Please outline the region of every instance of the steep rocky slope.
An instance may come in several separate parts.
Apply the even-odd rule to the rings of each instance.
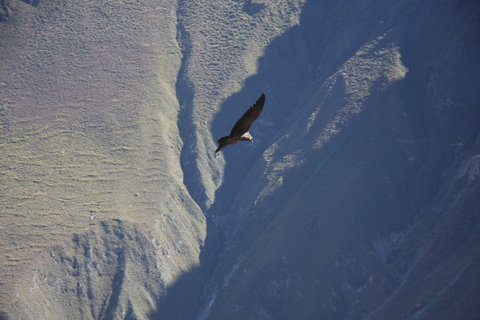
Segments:
[[[222,255],[197,319],[477,319],[480,313],[477,302],[480,296],[478,264],[479,258],[479,201],[478,160],[480,149],[479,73],[480,69],[479,6],[473,1],[461,2],[313,1],[304,6],[299,25],[275,40],[260,61],[258,74],[246,81],[246,90],[252,90],[260,80],[272,84],[267,109],[272,109],[274,131],[260,123],[257,130],[275,138],[263,143],[267,149],[255,159],[244,159],[244,151],[227,150],[227,169],[224,189],[219,190],[233,205],[219,204],[215,220],[225,222],[227,246]]]
[[[36,7],[15,1],[6,21],[0,22],[0,125],[0,208],[0,318],[28,319],[477,319],[480,313],[479,250],[480,94],[480,10],[476,1],[286,1],[131,1],[109,2],[67,0],[38,2]],[[214,156],[215,139],[227,132],[238,116],[264,91],[268,97],[265,110],[253,129],[254,145],[240,144]]]

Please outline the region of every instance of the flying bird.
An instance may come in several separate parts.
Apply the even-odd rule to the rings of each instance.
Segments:
[[[254,105],[249,108],[235,124],[231,130],[230,135],[219,138],[217,141],[219,145],[215,152],[216,153],[228,145],[235,144],[240,141],[249,141],[253,144],[253,138],[249,132],[250,127],[260,114],[262,112],[265,101],[265,94],[263,92]]]

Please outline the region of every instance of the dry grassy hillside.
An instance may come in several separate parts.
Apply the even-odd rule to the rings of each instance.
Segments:
[[[255,61],[269,41],[297,21],[301,2],[273,5],[212,2],[138,1],[105,2],[91,1],[37,1],[32,5],[18,1],[3,1],[0,28],[1,46],[0,120],[1,124],[0,149],[1,205],[0,244],[0,303],[3,314],[20,319],[42,316],[48,319],[146,317],[179,275],[197,266],[206,230],[203,208],[213,201],[215,190],[221,182],[222,158],[212,160],[210,149],[214,146],[209,125],[222,100],[232,92],[239,89],[245,77],[255,72]]]
[[[180,49],[176,39],[177,3],[144,2],[44,1],[37,8],[18,2],[15,13],[0,26],[2,42],[0,47],[1,65],[1,187],[0,262],[1,278],[0,301],[7,314],[14,305],[15,314],[23,319],[42,314],[49,319],[98,317],[134,309],[141,316],[153,308],[155,299],[178,274],[198,263],[199,248],[204,238],[204,216],[184,187],[182,171],[178,161],[182,146],[177,125],[179,108],[175,90],[176,78],[181,62]],[[128,288],[130,296],[124,293],[125,286],[114,287],[121,277],[138,277],[146,283],[156,278],[157,286],[136,285],[136,289]],[[120,296],[117,309],[114,297],[116,289]],[[136,258],[140,250],[147,258]],[[150,272],[143,264],[154,264]],[[131,263],[140,263],[137,269]]]

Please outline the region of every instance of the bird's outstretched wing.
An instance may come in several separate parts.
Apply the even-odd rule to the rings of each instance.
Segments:
[[[258,117],[262,111],[265,101],[265,94],[262,94],[258,99],[255,104],[250,107],[235,124],[232,129],[230,135],[233,136],[240,136],[244,133],[248,131],[253,123]]]

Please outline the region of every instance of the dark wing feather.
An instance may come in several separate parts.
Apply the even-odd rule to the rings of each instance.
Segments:
[[[232,136],[237,135],[241,135],[249,130],[254,121],[256,120],[262,111],[265,101],[265,94],[262,94],[258,99],[254,105],[249,108],[235,124],[231,131],[230,135]]]

